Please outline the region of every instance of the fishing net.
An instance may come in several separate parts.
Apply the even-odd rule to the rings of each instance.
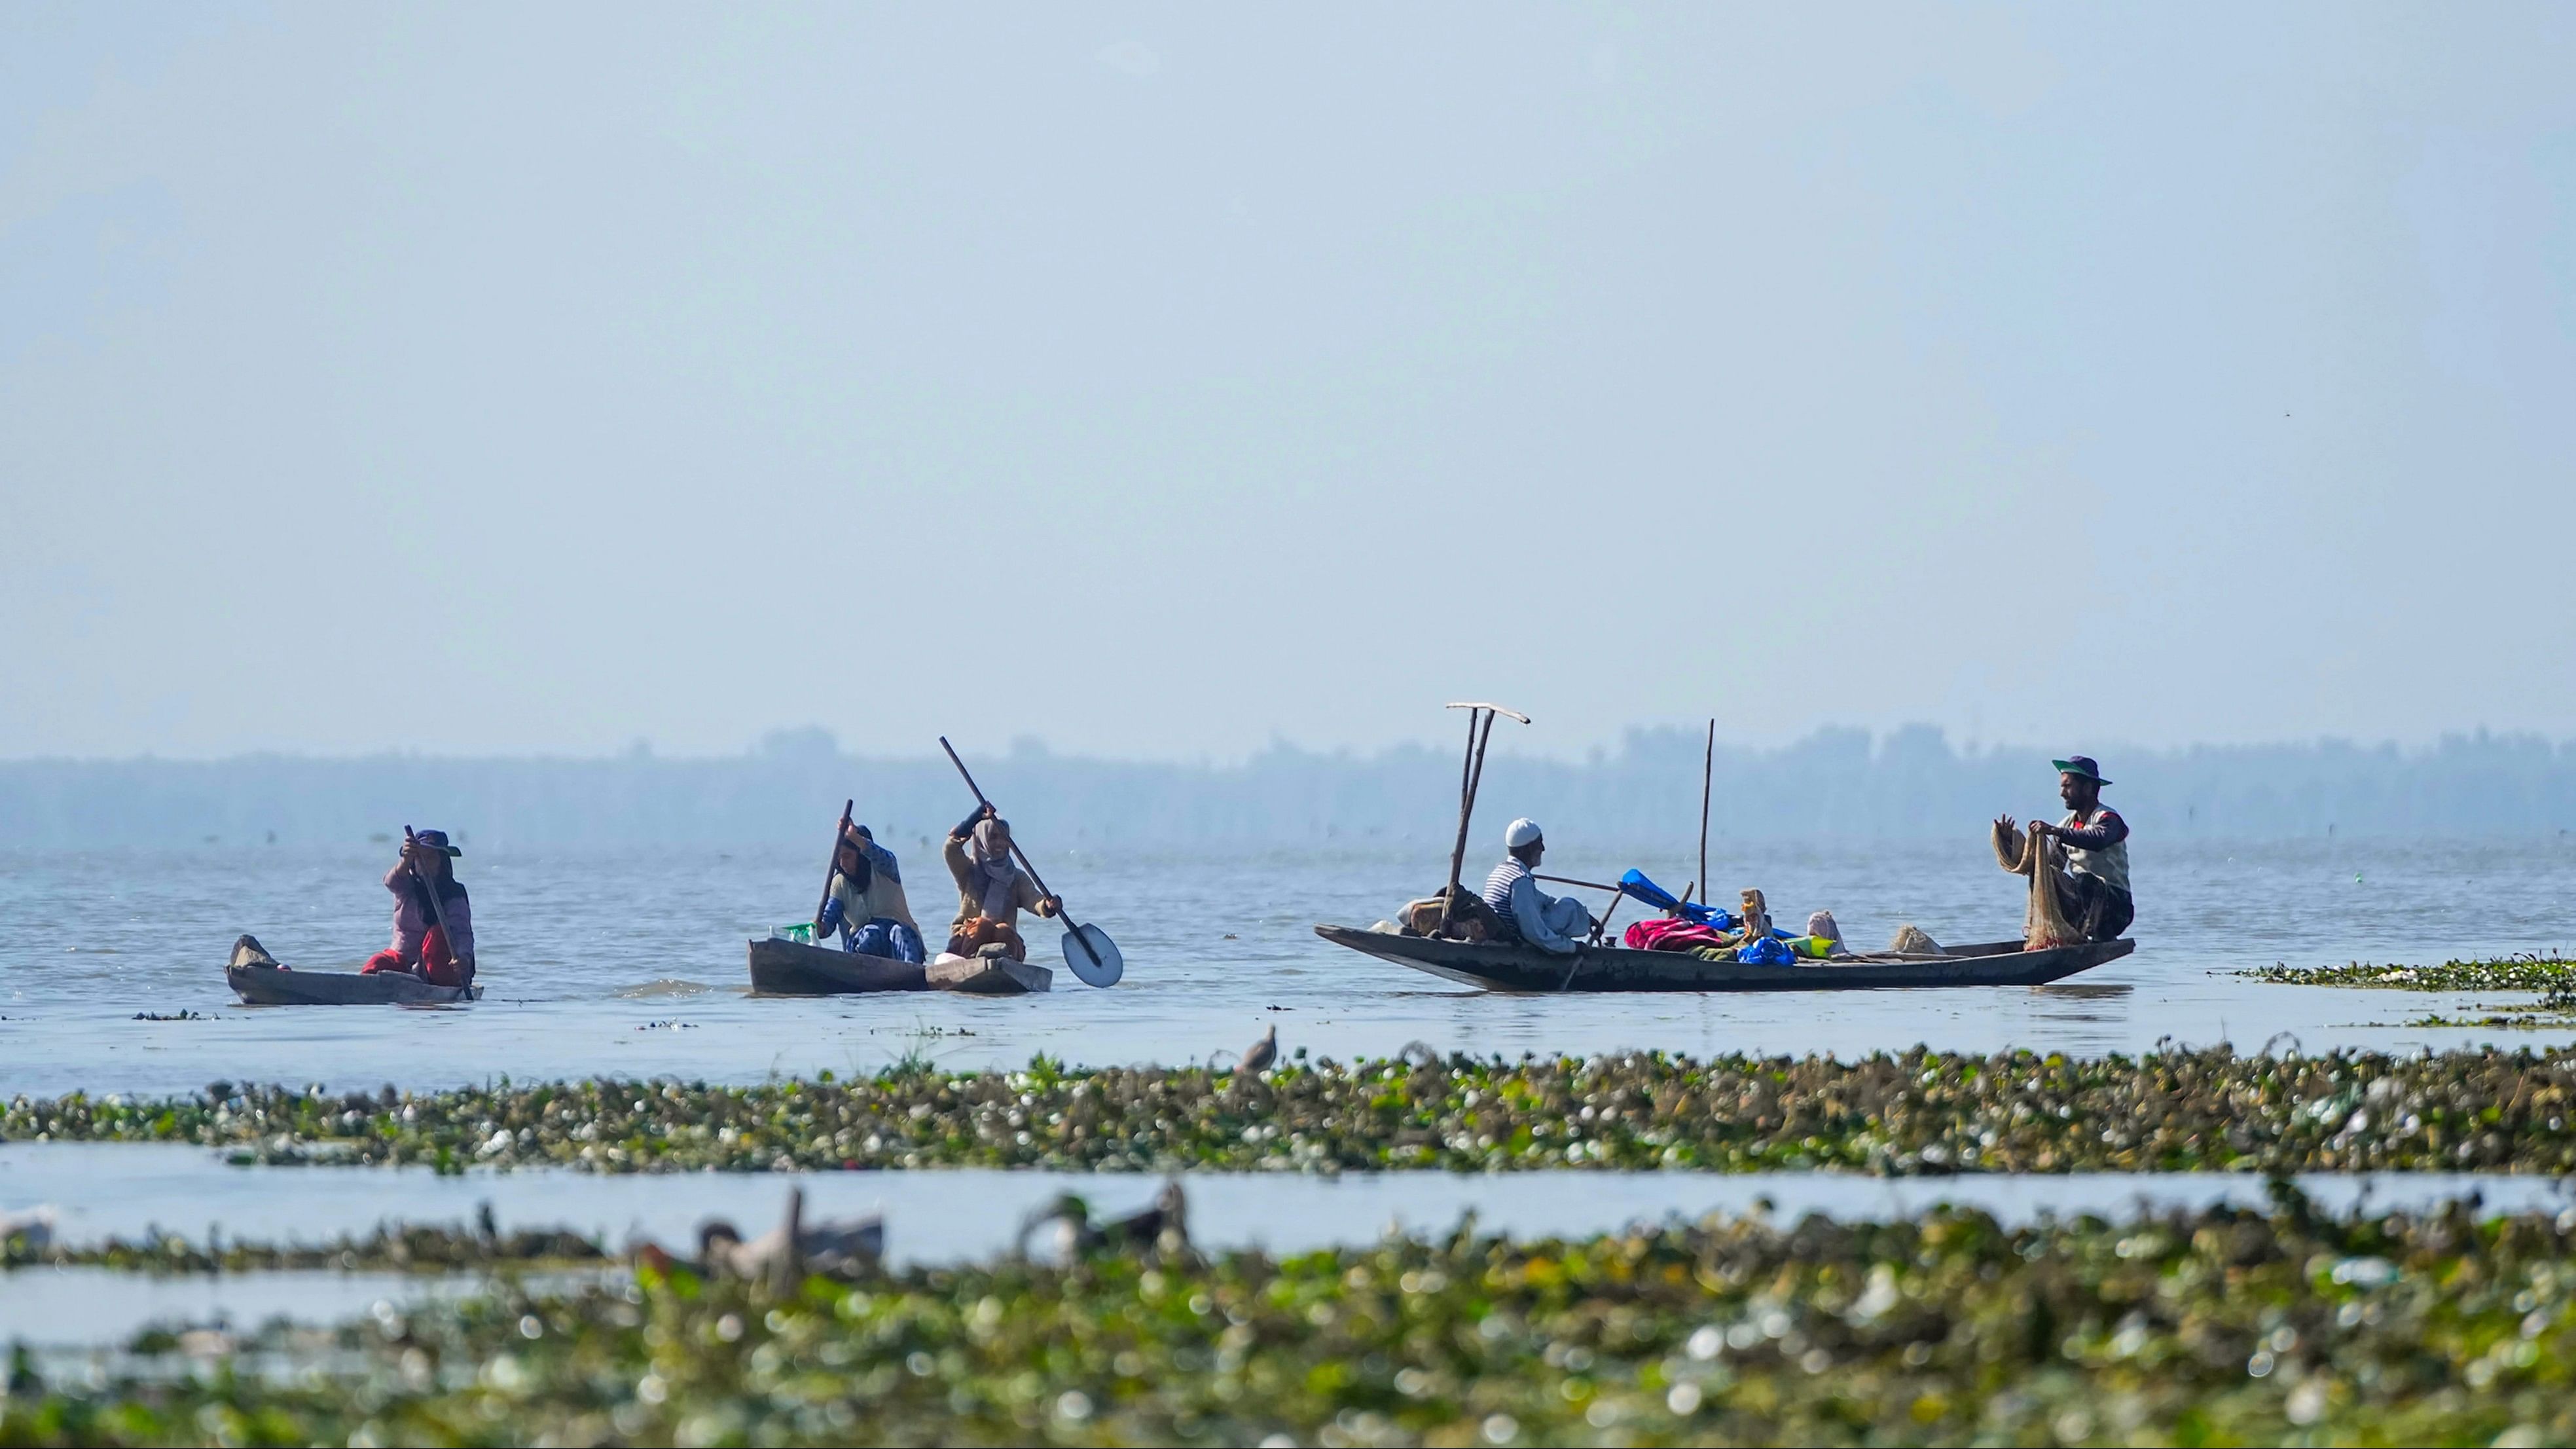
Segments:
[[[2026,914],[2025,949],[2036,951],[2076,944],[2085,939],[2083,933],[2067,919],[2061,898],[2061,872],[2058,866],[2058,849],[2052,840],[1999,820],[1993,827],[1992,842],[1999,863],[2009,872],[2029,876],[2031,883]]]

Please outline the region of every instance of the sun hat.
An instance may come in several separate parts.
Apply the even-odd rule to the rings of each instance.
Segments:
[[[414,838],[419,845],[444,854],[452,858],[461,857],[462,849],[450,843],[446,831],[433,829],[424,829],[416,832]]]
[[[2053,765],[2061,773],[2075,775],[2093,780],[2097,785],[2106,786],[2113,782],[2102,776],[2097,762],[2090,756],[2074,755],[2066,758],[2054,760]]]

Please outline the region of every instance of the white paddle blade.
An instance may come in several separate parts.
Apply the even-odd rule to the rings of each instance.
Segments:
[[[1097,924],[1084,924],[1078,928],[1065,931],[1062,942],[1063,954],[1068,968],[1088,985],[1105,988],[1116,984],[1123,976],[1123,959],[1117,946]]]

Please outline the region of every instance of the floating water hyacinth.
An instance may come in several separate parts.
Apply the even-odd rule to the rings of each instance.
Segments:
[[[2518,955],[2513,957],[2474,961],[2447,961],[2439,965],[2409,966],[2353,962],[2341,967],[2291,967],[2281,964],[2237,973],[2266,983],[2428,991],[2481,990],[2554,991],[2576,988],[2576,963],[2556,956]]]
[[[1973,1211],[1887,1224],[1713,1220],[1571,1241],[1497,1239],[1473,1231],[1288,1257],[1100,1254],[1057,1269],[1012,1260],[778,1289],[647,1271],[550,1291],[503,1279],[481,1297],[378,1309],[332,1329],[273,1327],[241,1340],[148,1333],[122,1353],[78,1360],[56,1381],[22,1353],[0,1407],[0,1444],[223,1443],[1299,1443],[1303,1444],[2173,1442],[2541,1443],[2576,1439],[2576,1213],[2479,1221],[2459,1205],[2426,1216],[2332,1219],[2285,1192],[2268,1213],[2221,1209],[2116,1222],[2087,1218],[2008,1229]]]
[[[2407,1026],[2425,1028],[2548,1030],[2576,1027],[2576,963],[2556,956],[2523,955],[2502,959],[2470,962],[2450,961],[2438,966],[2408,967],[2352,963],[2343,967],[2295,968],[2279,965],[2239,974],[2278,984],[2316,985],[2434,992],[2500,990],[2541,992],[2537,1002],[2506,1006],[2470,1005],[2467,1014],[2435,1014],[2408,1020]]]
[[[326,1242],[277,1244],[210,1238],[201,1242],[159,1232],[135,1242],[113,1238],[97,1244],[32,1243],[24,1236],[0,1237],[0,1268],[43,1266],[87,1266],[163,1274],[294,1270],[447,1272],[491,1268],[539,1268],[590,1266],[609,1261],[610,1253],[595,1240],[568,1230],[475,1233],[447,1226],[380,1226],[364,1236],[342,1236]]]
[[[0,1114],[0,1134],[14,1140],[187,1142],[232,1149],[245,1161],[426,1164],[444,1169],[551,1164],[604,1172],[981,1166],[1107,1171],[1652,1168],[1751,1171],[1827,1169],[1876,1174],[2250,1169],[2277,1174],[2339,1170],[2576,1171],[2576,1055],[2493,1049],[2409,1056],[2362,1052],[2246,1057],[2224,1048],[2090,1059],[2016,1051],[1978,1057],[1918,1050],[1861,1059],[1724,1057],[1704,1062],[1653,1053],[1579,1059],[1315,1062],[1243,1078],[1198,1068],[1065,1069],[1043,1058],[1026,1071],[952,1074],[917,1065],[870,1080],[787,1081],[751,1087],[605,1080],[403,1096],[217,1087],[188,1100],[18,1099]]]

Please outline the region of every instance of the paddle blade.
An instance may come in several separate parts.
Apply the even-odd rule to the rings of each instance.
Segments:
[[[1681,904],[1674,896],[1653,882],[1639,870],[1630,868],[1622,876],[1619,883],[1624,893],[1651,907],[1668,911],[1678,909]]]
[[[1063,953],[1068,969],[1088,985],[1105,988],[1116,984],[1123,976],[1123,959],[1116,945],[1097,924],[1085,924],[1065,932],[1062,942]]]
[[[1694,923],[1731,926],[1733,919],[1726,911],[1696,902],[1685,902],[1675,897],[1643,875],[1641,871],[1631,868],[1624,873],[1619,883],[1623,893],[1653,908],[1677,913]]]

